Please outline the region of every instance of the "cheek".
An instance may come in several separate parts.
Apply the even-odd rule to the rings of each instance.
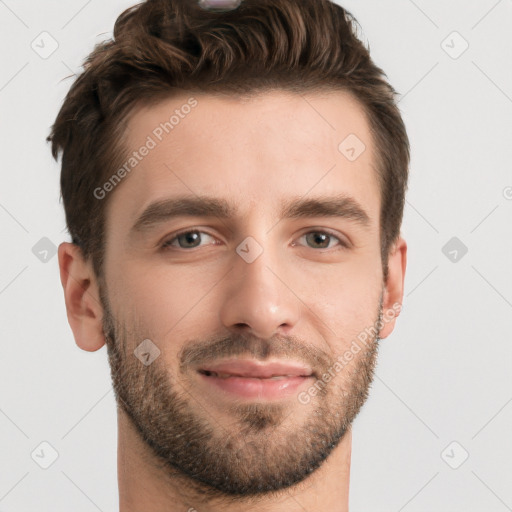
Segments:
[[[200,312],[204,307],[205,299],[215,282],[215,276],[198,271],[177,266],[150,267],[144,268],[139,262],[129,265],[119,266],[117,271],[113,277],[112,281],[119,310],[132,312],[128,321],[133,324],[137,323],[144,327],[157,339],[164,340],[174,336],[184,326],[190,323],[191,319],[201,318]]]
[[[378,319],[379,302],[382,290],[378,272],[372,272],[370,267],[366,266],[365,272],[350,272],[346,271],[332,272],[327,279],[317,281],[313,292],[306,303],[313,313],[312,318],[317,317],[316,321],[318,328],[327,339],[337,338],[337,350],[341,349],[353,339],[366,329],[374,325]]]

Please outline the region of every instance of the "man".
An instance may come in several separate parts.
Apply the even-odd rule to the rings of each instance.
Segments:
[[[97,46],[67,96],[50,134],[55,158],[62,152],[61,189],[72,242],[59,245],[59,262],[69,321],[79,348],[95,352],[106,343],[118,407],[118,473],[120,512],[200,511],[347,511],[348,505],[352,423],[366,399],[373,376],[378,341],[391,334],[402,302],[407,246],[400,234],[409,163],[409,143],[392,89],[355,34],[353,18],[329,0],[244,0],[237,3],[176,0],[148,0],[124,12],[116,22],[113,40]]]

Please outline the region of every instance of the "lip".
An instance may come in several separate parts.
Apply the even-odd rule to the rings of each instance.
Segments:
[[[297,392],[299,388],[315,376],[310,367],[298,363],[273,361],[264,363],[252,360],[231,360],[213,364],[209,364],[197,370],[201,380],[206,386],[206,393],[218,391],[225,397],[232,398],[273,400],[286,398]],[[226,376],[220,376],[216,374],[223,374]]]
[[[254,360],[231,359],[223,362],[207,364],[197,370],[201,373],[207,373],[228,374],[239,377],[264,379],[276,376],[305,377],[313,376],[313,371],[309,366],[298,363],[283,361],[262,362]]]

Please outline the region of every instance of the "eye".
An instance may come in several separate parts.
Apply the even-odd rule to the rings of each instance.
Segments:
[[[348,244],[338,237],[331,233],[326,231],[310,231],[299,238],[305,238],[307,243],[311,244],[310,247],[318,249],[328,249],[332,248],[331,242],[336,241],[338,242],[338,245],[344,248],[348,248]]]
[[[171,239],[165,241],[162,245],[162,249],[176,248],[179,249],[193,249],[205,244],[200,243],[205,240],[205,237],[215,241],[210,245],[216,245],[216,240],[213,236],[206,232],[198,230],[190,230],[175,234]],[[337,236],[327,231],[311,231],[302,235],[299,239],[305,238],[307,243],[311,248],[318,249],[329,249],[336,245],[334,242],[338,242],[338,245],[343,248],[349,248],[348,244]],[[296,245],[294,242],[292,245]]]
[[[163,249],[171,247],[176,247],[180,249],[191,249],[201,246],[200,242],[204,240],[205,236],[215,240],[213,236],[205,232],[197,230],[189,230],[177,234],[172,238],[163,243],[162,246]]]

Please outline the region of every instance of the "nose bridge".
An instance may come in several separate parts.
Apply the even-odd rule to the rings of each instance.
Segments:
[[[285,255],[282,246],[270,246],[272,237],[263,233],[257,241],[255,237],[247,237],[237,246],[233,261],[233,268],[230,273],[232,285],[228,287],[221,310],[221,319],[226,328],[251,330],[254,335],[263,338],[267,338],[273,335],[277,330],[286,331],[295,325],[299,316],[298,306],[298,300],[285,284],[286,278],[280,275],[285,264]]]

